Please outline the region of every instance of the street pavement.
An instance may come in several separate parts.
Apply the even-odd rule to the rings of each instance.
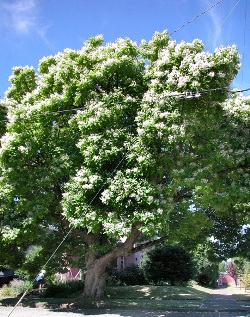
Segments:
[[[184,310],[160,311],[131,310],[87,309],[76,309],[72,310],[68,309],[45,309],[39,308],[17,307],[13,312],[13,307],[0,306],[0,317],[43,317],[47,316],[52,317],[80,317],[84,316],[91,317],[179,317],[223,317],[250,317],[250,301],[236,301],[233,297],[230,288],[222,288],[220,289],[212,290],[210,294],[202,303],[199,309],[190,311]]]

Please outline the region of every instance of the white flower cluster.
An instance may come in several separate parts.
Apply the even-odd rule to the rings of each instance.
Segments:
[[[98,175],[88,174],[90,173],[87,169],[81,168],[83,169],[78,170],[77,174],[74,178],[73,176],[73,182],[80,185],[82,189],[91,189],[93,188],[95,183],[99,180],[100,177]]]
[[[21,230],[21,229],[16,228],[12,228],[9,226],[5,226],[1,228],[1,231],[2,239],[7,241],[12,240],[18,239],[16,238],[18,237]]]
[[[121,237],[122,238],[128,236],[130,231],[130,224],[126,224],[125,220],[120,222],[114,218],[111,218],[109,222],[104,222],[103,224],[104,232],[109,235]]]
[[[2,137],[1,140],[0,155],[1,155],[7,150],[11,149],[12,147],[15,148],[16,139],[18,138],[18,133],[14,132],[10,133],[6,132]]]

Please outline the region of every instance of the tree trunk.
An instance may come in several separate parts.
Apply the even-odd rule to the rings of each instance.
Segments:
[[[105,271],[107,266],[110,262],[105,263],[102,258],[99,258],[94,261],[91,265],[87,265],[87,269],[85,278],[84,291],[83,296],[85,299],[98,300],[103,299],[105,296],[105,288],[106,284],[107,274]]]
[[[137,241],[140,234],[139,228],[141,224],[134,224],[131,229],[130,235],[129,235],[124,243],[119,244],[105,254],[101,254],[93,250],[92,246],[99,240],[100,236],[97,234],[88,234],[85,238],[86,243],[87,241],[88,250],[85,256],[86,272],[84,289],[83,296],[85,299],[98,300],[103,299],[105,295],[105,289],[107,277],[106,269],[108,265],[111,261],[116,259],[121,256],[126,256],[134,252],[139,250],[139,247],[135,248],[135,242]],[[150,242],[140,246],[140,250],[145,246],[153,244]],[[158,242],[161,240],[159,238]]]

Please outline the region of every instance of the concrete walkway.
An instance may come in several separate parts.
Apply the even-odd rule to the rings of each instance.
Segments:
[[[200,308],[201,311],[212,312],[233,312],[237,313],[240,312],[249,313],[250,315],[250,301],[237,301],[233,298],[232,293],[232,288],[219,288],[215,290],[212,290],[210,294],[203,302]]]

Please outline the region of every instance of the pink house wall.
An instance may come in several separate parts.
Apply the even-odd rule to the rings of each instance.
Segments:
[[[220,273],[218,281],[218,285],[222,285],[224,284],[231,285],[231,284],[235,285],[235,283],[236,283],[234,278],[232,277],[227,273]]]
[[[81,274],[81,270],[77,268],[75,268],[67,267],[67,272],[65,273],[57,273],[56,275],[56,279],[59,281],[63,281],[76,280],[80,280],[82,276]]]
[[[119,257],[117,260],[117,270],[120,271],[125,268],[131,265],[139,265],[140,262],[143,255],[146,251],[144,250],[145,251],[140,251],[126,257]]]

